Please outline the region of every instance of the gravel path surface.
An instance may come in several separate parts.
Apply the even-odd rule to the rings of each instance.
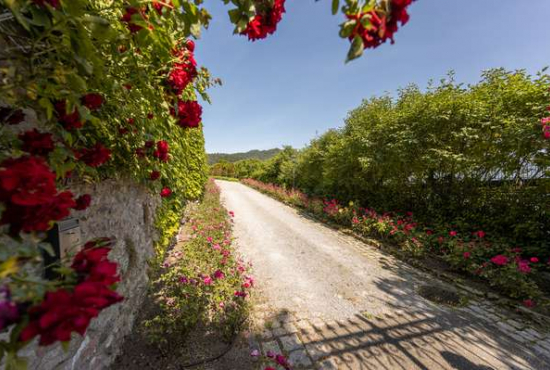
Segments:
[[[227,209],[235,212],[234,231],[238,247],[246,259],[252,261],[259,292],[264,303],[255,309],[260,326],[251,345],[260,347],[265,352],[266,348],[278,349],[287,353],[299,368],[318,369],[550,369],[550,336],[535,329],[486,302],[471,301],[466,307],[454,308],[435,304],[421,297],[417,292],[419,286],[434,282],[433,278],[349,236],[340,233],[309,219],[296,210],[239,183],[222,181],[216,181],[222,190],[222,199]]]

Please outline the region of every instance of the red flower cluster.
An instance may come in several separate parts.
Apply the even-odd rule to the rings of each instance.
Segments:
[[[97,167],[101,165],[110,159],[111,155],[111,151],[98,142],[91,148],[84,148],[78,151],[77,151],[76,155],[77,159],[81,160],[89,166],[93,167]]]
[[[41,157],[21,157],[16,159],[8,159],[1,163],[0,178],[0,202],[4,203],[5,207],[0,220],[0,224],[9,224],[11,233],[16,234],[20,232],[47,231],[51,226],[51,222],[63,219],[70,214],[70,209],[76,206],[72,193],[68,191],[58,193],[55,184],[55,175]]]
[[[105,238],[103,240],[88,242],[84,247],[75,257],[71,267],[79,276],[78,283],[72,291],[62,288],[56,291],[47,293],[44,301],[29,310],[30,322],[23,330],[20,336],[21,341],[28,341],[40,334],[40,345],[49,345],[57,341],[70,341],[72,331],[84,335],[84,334],[92,318],[97,317],[101,310],[124,299],[110,287],[121,279],[117,274],[117,264],[109,261],[107,257],[110,250],[109,246],[98,246],[98,244],[105,244]]]
[[[74,109],[71,113],[67,113],[67,106],[66,101],[58,101],[55,105],[55,109],[58,117],[58,121],[63,125],[65,129],[69,130],[82,128],[83,122],[80,121],[80,115],[76,107]]]
[[[121,16],[121,21],[127,24],[127,26],[131,33],[135,33],[143,29],[143,27],[132,22],[132,18],[134,14],[138,14],[139,13],[143,19],[147,19],[147,17],[144,9],[140,9],[133,7],[128,7],[127,6],[126,11],[122,17]]]
[[[286,0],[274,0],[274,4],[273,7],[262,14],[256,14],[254,18],[249,22],[245,30],[241,34],[248,36],[248,39],[254,41],[266,38],[268,34],[272,34],[276,31],[278,23],[282,20],[282,16],[285,11],[284,4]]]
[[[0,108],[0,122],[4,122],[10,125],[15,125],[21,123],[24,119],[25,116],[22,110],[20,109],[13,110],[13,109],[7,107],[4,107]]]
[[[196,63],[191,53],[183,58],[183,61],[179,63],[175,63],[173,68],[170,72],[168,76],[167,82],[171,89],[179,96],[192,80],[197,76]]]
[[[167,162],[169,158],[168,153],[169,155],[169,146],[167,142],[163,140],[157,142],[157,149],[154,151],[153,155],[160,160],[164,162]]]
[[[97,93],[91,93],[84,95],[81,99],[82,104],[88,108],[88,109],[93,110],[99,109],[103,103],[103,99],[101,95]]]
[[[177,106],[177,115],[174,109],[171,109],[171,115],[178,117],[178,125],[182,127],[187,127],[191,128],[198,127],[201,120],[202,112],[202,108],[197,101],[187,101],[189,102],[178,101]]]
[[[366,13],[352,14],[348,14],[347,18],[351,20],[356,20],[356,26],[349,37],[350,41],[356,36],[360,36],[363,41],[364,48],[375,48],[384,43],[389,39],[393,43],[393,37],[398,29],[398,22],[405,26],[409,19],[407,8],[414,0],[391,0],[390,5],[390,10],[389,14],[385,12],[380,12],[375,9]],[[369,17],[370,23],[366,29],[361,20],[365,17]]]
[[[37,130],[38,129],[34,129],[21,134],[17,137],[22,141],[22,150],[29,153],[33,155],[42,156],[47,156],[50,152],[54,150],[54,144],[51,133],[42,133]]]

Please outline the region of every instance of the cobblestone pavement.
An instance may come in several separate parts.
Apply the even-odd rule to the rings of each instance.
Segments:
[[[297,211],[240,184],[219,181],[226,208],[236,211],[234,231],[241,254],[253,262],[258,289],[253,316],[253,329],[248,335],[250,349],[258,349],[265,353],[270,350],[287,354],[295,369],[455,369],[460,370],[509,369],[550,369],[550,334],[542,328],[518,315],[466,291],[460,290],[463,304],[457,307],[436,304],[417,294],[419,287],[435,284],[451,291],[455,288],[351,237],[339,233],[304,217]]]

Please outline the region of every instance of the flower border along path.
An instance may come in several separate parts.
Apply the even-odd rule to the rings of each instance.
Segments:
[[[216,368],[243,368],[250,359],[248,355],[248,344],[241,350],[241,337],[238,333],[244,327],[248,314],[250,291],[254,284],[253,277],[249,275],[249,266],[235,252],[232,245],[231,233],[233,212],[229,212],[220,204],[219,189],[212,180],[207,184],[203,201],[188,207],[185,223],[178,236],[176,244],[163,259],[155,263],[156,271],[151,285],[148,302],[149,307],[145,307],[132,336],[127,340],[122,354],[112,369],[156,368],[171,369],[185,368],[193,364],[209,366]]]
[[[380,215],[372,209],[356,207],[352,202],[347,206],[342,206],[336,199],[326,200],[310,197],[296,189],[285,189],[274,184],[267,184],[253,179],[245,179],[240,182],[271,197],[286,204],[304,211],[313,218],[369,244],[386,251],[413,266],[447,281],[470,294],[495,300],[499,303],[527,315],[533,320],[544,326],[549,326],[550,320],[549,300],[541,291],[535,282],[534,275],[545,266],[545,261],[537,257],[528,258],[521,256],[521,248],[513,248],[498,241],[491,241],[481,229],[468,236],[459,235],[455,230],[437,231],[414,222],[412,213],[399,214],[388,212]],[[492,287],[512,300],[498,294],[492,289],[487,289],[483,281],[488,281]],[[517,298],[522,299],[522,306],[517,305]],[[532,309],[537,305],[541,308],[537,312]],[[488,253],[493,258],[485,258]],[[466,279],[466,284],[459,283]]]

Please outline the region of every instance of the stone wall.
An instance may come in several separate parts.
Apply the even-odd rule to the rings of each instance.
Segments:
[[[74,333],[68,352],[64,351],[59,343],[46,347],[38,347],[35,342],[21,352],[21,356],[28,357],[29,369],[45,370],[58,369],[98,370],[107,368],[117,356],[124,337],[130,333],[137,312],[145,296],[148,281],[147,270],[147,261],[153,256],[154,250],[153,246],[155,238],[154,219],[157,208],[160,204],[160,197],[154,196],[144,187],[135,184],[130,181],[110,180],[95,184],[81,184],[70,187],[75,195],[86,194],[92,195],[92,205],[84,211],[76,211],[71,215],[80,220],[82,240],[86,241],[99,237],[107,236],[117,238],[109,258],[119,263],[119,270],[122,280],[119,284],[117,291],[124,296],[125,300],[102,311],[99,317],[93,320],[84,338]]]

